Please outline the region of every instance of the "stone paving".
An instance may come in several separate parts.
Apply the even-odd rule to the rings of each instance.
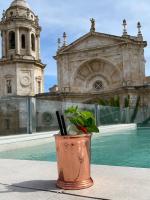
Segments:
[[[95,181],[95,185],[88,189],[77,191],[66,191],[58,189],[55,185],[57,177],[57,167],[56,163],[50,162],[32,161],[10,160],[6,160],[0,159],[0,200],[51,200],[78,200],[92,199],[109,200],[150,200],[150,169],[137,168],[121,167],[117,167],[96,165],[92,165],[92,177]]]

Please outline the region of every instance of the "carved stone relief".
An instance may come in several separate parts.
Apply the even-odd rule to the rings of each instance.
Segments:
[[[78,85],[78,87],[80,87],[80,91],[82,91],[83,93],[84,90],[89,91],[92,89],[93,89],[93,84],[97,81],[101,81],[103,84],[103,89],[111,88],[114,86],[112,85],[121,84],[121,75],[120,70],[118,67],[114,66],[110,63],[106,61],[98,59],[95,59],[87,62],[86,62],[77,69],[75,74],[74,77],[72,77],[74,81],[72,84],[73,85]],[[82,87],[81,87],[77,84],[80,83],[81,83],[82,81]],[[83,87],[84,85],[84,89]]]
[[[20,83],[22,87],[26,88],[30,86],[31,84],[31,72],[29,71],[22,71],[20,75]]]

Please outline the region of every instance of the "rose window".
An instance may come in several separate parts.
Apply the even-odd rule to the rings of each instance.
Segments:
[[[96,81],[94,84],[94,89],[99,90],[101,90],[103,88],[103,84],[102,81]]]

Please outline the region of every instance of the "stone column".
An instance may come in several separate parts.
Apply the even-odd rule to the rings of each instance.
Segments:
[[[5,50],[5,57],[8,57],[8,35],[7,31],[4,31],[4,36]]]
[[[27,49],[28,55],[31,55],[32,54],[31,49],[31,29],[28,29],[27,40]]]
[[[131,81],[131,69],[132,71],[131,56],[132,56],[131,53],[130,46],[127,44],[126,44],[122,46],[122,57],[123,61],[122,59],[123,65],[123,81],[124,81],[123,85],[125,86],[129,86]]]
[[[38,34],[37,37],[37,58],[40,59],[40,34]]]
[[[5,52],[5,31],[3,31],[1,32],[2,42],[2,58],[6,57]]]
[[[19,55],[20,55],[20,40],[19,31],[19,27],[17,27],[16,30],[16,54]]]

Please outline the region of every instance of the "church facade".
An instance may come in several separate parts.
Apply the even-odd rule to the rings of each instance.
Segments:
[[[130,95],[131,103],[135,103],[138,96],[141,96],[141,103],[144,107],[150,105],[149,101],[150,97],[150,90],[149,88],[150,78],[145,76],[145,64],[144,49],[147,45],[147,42],[143,38],[141,31],[141,25],[139,21],[137,24],[137,36],[128,36],[126,20],[123,21],[123,36],[118,36],[101,33],[95,31],[95,20],[91,18],[91,31],[67,46],[66,43],[66,34],[64,34],[64,41],[61,47],[59,38],[58,50],[55,57],[57,64],[57,69],[58,85],[51,89],[51,92],[45,96],[54,99],[59,99],[67,101],[94,102],[100,98],[110,98],[116,95],[120,97],[121,101],[123,102],[125,97]]]

